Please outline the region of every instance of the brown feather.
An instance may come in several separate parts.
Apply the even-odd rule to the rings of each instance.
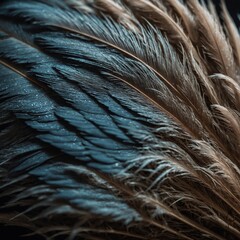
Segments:
[[[188,3],[191,9],[195,16],[196,23],[196,27],[198,31],[199,40],[194,44],[197,44],[204,59],[205,59],[205,63],[208,69],[210,74],[218,73],[219,72],[234,78],[236,77],[236,70],[234,64],[233,55],[232,50],[222,30],[222,27],[214,19],[206,8],[206,7],[200,5],[200,3],[196,0],[190,0]]]
[[[146,239],[231,240],[240,238],[240,97],[239,74],[240,59],[239,34],[223,3],[222,7],[225,29],[213,4],[200,3],[196,0],[189,0],[186,4],[179,0],[85,0],[45,1],[29,0],[11,1],[3,0],[0,4],[0,183],[0,223],[26,228],[44,238],[61,239]]]

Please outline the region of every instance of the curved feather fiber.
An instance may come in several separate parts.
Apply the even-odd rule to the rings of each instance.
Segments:
[[[197,37],[196,30],[196,23],[194,20],[193,14],[190,11],[187,7],[187,6],[182,3],[182,1],[176,0],[167,0],[166,3],[172,10],[179,20],[180,20],[183,27],[189,37],[193,42],[198,40],[195,38]]]
[[[103,13],[109,14],[114,20],[120,23],[126,27],[126,28],[134,30],[138,31],[137,30],[136,23],[135,25],[136,20],[133,15],[134,14],[131,14],[129,10],[126,9],[118,3],[115,2],[111,0],[98,0],[94,2],[93,7],[97,8],[100,12],[100,14]]]
[[[204,55],[207,62],[208,60],[210,64],[208,65],[210,74],[218,72],[222,73],[234,78],[236,77],[235,66],[235,62],[234,64],[232,50],[226,38],[223,33],[222,28],[212,16],[211,16],[209,11],[196,0],[190,0],[188,4],[190,5],[191,9],[195,15],[196,19],[196,26],[199,32],[199,38],[200,38],[198,43],[203,46],[198,46],[202,51],[203,57]]]
[[[233,54],[235,59],[235,64],[237,65],[238,77],[239,78],[235,79],[239,81],[240,55],[240,50],[239,41],[240,41],[239,37],[239,33],[230,16],[227,10],[225,3],[222,0],[222,7],[224,22],[225,24],[225,28],[229,37],[229,41],[231,45],[233,50]]]
[[[191,0],[187,5],[177,0],[160,1],[140,0],[72,0],[60,1],[14,0],[0,2],[0,71],[1,75],[0,90],[0,200],[1,206],[0,223],[27,228],[44,238],[93,239],[236,239],[240,238],[240,146],[240,105],[238,43],[239,35],[223,4],[223,12],[226,31],[224,32],[212,4],[208,9],[197,1]]]

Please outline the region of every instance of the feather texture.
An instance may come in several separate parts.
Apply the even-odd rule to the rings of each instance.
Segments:
[[[14,0],[0,2],[0,71],[1,75],[0,90],[0,197],[1,206],[0,223],[28,228],[44,237],[78,239],[215,239],[219,240],[240,238],[240,159],[240,108],[238,32],[227,12],[226,6],[222,4],[225,27],[225,33],[212,4],[209,9],[195,0],[188,1],[188,6],[178,0],[159,1],[141,0],[71,0],[61,1]]]

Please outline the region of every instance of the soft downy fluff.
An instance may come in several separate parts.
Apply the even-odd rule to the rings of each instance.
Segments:
[[[238,31],[222,1],[222,15],[220,19],[211,1],[208,6],[195,0],[190,0],[185,4],[179,0],[67,0],[63,1],[51,0],[13,0],[0,2],[0,181],[1,223],[30,229],[32,233],[51,239],[205,239],[240,239],[240,118],[240,48]]]

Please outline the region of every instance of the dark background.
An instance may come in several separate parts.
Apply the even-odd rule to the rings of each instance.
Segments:
[[[233,19],[238,27],[239,29],[240,27],[240,22],[238,16],[239,13],[240,15],[240,0],[225,0],[227,7]],[[213,0],[213,2],[215,5],[218,11],[220,11],[220,4],[221,0]],[[187,0],[186,1],[187,3]]]
[[[6,228],[2,226],[0,226],[0,238],[3,240],[7,239],[18,240],[25,240],[23,239],[30,240],[42,240],[42,238],[40,237],[35,236],[33,237],[22,237],[21,239],[20,235],[24,234],[29,233],[27,230],[19,229],[21,228],[12,227],[8,227]],[[240,26],[240,21],[238,17],[238,14],[240,14],[240,0],[225,0],[227,7],[230,13],[238,28],[239,30]],[[215,5],[218,11],[220,11],[220,4],[221,0],[213,0],[213,2]]]

